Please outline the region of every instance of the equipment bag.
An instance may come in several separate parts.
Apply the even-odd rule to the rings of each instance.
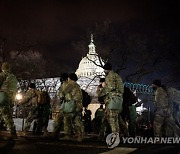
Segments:
[[[40,105],[50,103],[50,98],[47,92],[45,91],[40,91],[36,92],[38,97],[37,101],[38,105]]]
[[[0,92],[0,107],[8,105],[8,97],[5,92]]]
[[[60,107],[60,109],[66,113],[70,113],[75,111],[76,106],[74,101],[70,100],[72,101],[64,102],[62,103]]]
[[[122,105],[123,101],[122,97],[116,96],[112,96],[114,97],[111,97],[109,101],[108,108],[111,110],[119,110],[121,114],[122,109]]]

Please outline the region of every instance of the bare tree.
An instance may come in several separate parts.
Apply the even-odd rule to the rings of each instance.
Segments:
[[[163,60],[164,51],[162,47],[166,45],[166,40],[162,40],[163,36],[159,35],[153,34],[152,38],[149,38],[149,34],[143,33],[145,34],[134,32],[128,26],[124,27],[124,26],[115,27],[109,20],[102,23],[98,23],[92,28],[87,32],[90,37],[90,33],[93,33],[97,51],[99,56],[104,60],[104,62],[110,61],[113,65],[116,72],[122,74],[125,81],[137,82],[141,80],[145,76],[151,74],[160,68],[158,67]],[[74,44],[75,49],[80,51],[86,47],[87,49],[87,42],[86,45],[84,39],[80,44],[80,40],[77,45]],[[93,60],[88,59],[91,61]],[[101,65],[98,66],[102,67]]]
[[[13,59],[13,63],[12,68],[14,73],[16,74],[17,78],[22,79],[29,79],[42,78],[45,74],[45,67],[46,61],[40,53],[36,51],[29,50],[28,52],[20,53],[17,54],[18,51],[12,51],[10,54],[11,59]]]

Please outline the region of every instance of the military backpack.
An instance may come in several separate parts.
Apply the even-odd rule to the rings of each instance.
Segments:
[[[48,92],[44,91],[40,91],[36,92],[38,98],[37,99],[37,104],[40,105],[50,103],[50,98]]]

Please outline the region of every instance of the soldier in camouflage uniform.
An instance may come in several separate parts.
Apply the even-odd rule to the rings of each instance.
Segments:
[[[58,138],[61,127],[63,124],[63,112],[61,108],[59,111],[59,112],[58,116],[55,118],[53,128],[53,136],[56,138]],[[64,95],[63,93],[62,93],[66,86],[67,86],[68,82],[68,75],[67,73],[63,73],[60,78],[61,84],[61,85],[59,89],[59,93],[58,94],[60,99],[60,103],[61,103],[65,100]]]
[[[75,103],[75,111],[70,113],[63,113],[64,115],[64,131],[65,135],[64,139],[68,139],[69,140],[73,130],[72,129],[74,126],[74,130],[77,138],[75,139],[78,141],[82,141],[83,137],[84,130],[83,125],[81,119],[81,114],[83,109],[82,100],[82,93],[80,88],[78,84],[76,83],[77,79],[78,79],[76,74],[75,73],[71,73],[68,78],[68,82],[67,86],[63,89],[62,93],[65,98],[65,103],[69,101],[74,101]]]
[[[34,120],[38,118],[38,111],[37,104],[38,94],[37,96],[38,90],[37,92],[36,87],[34,83],[31,83],[29,86],[29,88],[25,95],[20,103],[21,104],[26,104],[27,107],[29,107],[29,111],[28,115],[26,119],[24,131],[24,135],[28,135],[27,134],[31,126],[31,124],[33,121]]]
[[[168,120],[172,121],[170,120],[172,117],[168,101],[168,95],[166,91],[161,85],[161,81],[159,80],[155,80],[152,85],[152,86],[155,91],[155,117],[153,126],[154,130],[154,136],[157,137],[161,137],[162,135],[163,126],[166,126],[164,125]],[[167,132],[168,134],[170,133],[168,132]],[[164,129],[165,131],[165,128]]]
[[[17,89],[17,80],[14,75],[10,72],[10,67],[8,63],[6,62],[7,63],[3,63],[1,68],[2,70],[2,72],[0,74],[0,114],[5,123],[5,124],[10,131],[12,137],[17,137],[16,132],[16,131],[12,115],[12,110],[13,102],[15,98],[15,94]],[[9,83],[9,82],[13,82],[12,80],[8,82],[8,80],[7,82],[9,76],[12,76],[15,81],[16,79],[15,83]],[[15,84],[14,87],[14,89],[10,88],[11,86],[11,84]]]
[[[103,113],[102,121],[101,123],[101,127],[99,131],[99,136],[98,140],[104,140],[104,137],[111,132],[109,124],[107,120],[107,117],[105,113],[105,109],[102,110],[104,110]],[[101,102],[99,103],[104,104],[104,96],[101,96],[100,98],[100,94],[102,90],[103,89],[102,84],[104,84],[105,80],[105,78],[100,78],[99,83],[101,83],[97,86],[96,93],[98,97],[98,102]]]
[[[122,101],[123,100],[122,96],[124,91],[123,84],[121,77],[116,73],[112,71],[112,65],[110,63],[106,63],[103,68],[104,68],[106,76],[105,81],[104,83],[103,81],[102,87],[103,87],[101,91],[99,92],[98,96],[100,97],[104,97],[105,106],[105,115],[111,128],[112,133],[119,133],[120,129],[119,128],[119,114],[121,111],[117,109],[109,109],[108,106],[111,98],[115,96],[119,97]],[[121,121],[122,123],[122,120]]]

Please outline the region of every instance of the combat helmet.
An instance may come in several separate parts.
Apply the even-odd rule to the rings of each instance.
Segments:
[[[10,66],[8,62],[4,62],[1,67],[2,70],[5,71],[9,71],[10,70]]]

